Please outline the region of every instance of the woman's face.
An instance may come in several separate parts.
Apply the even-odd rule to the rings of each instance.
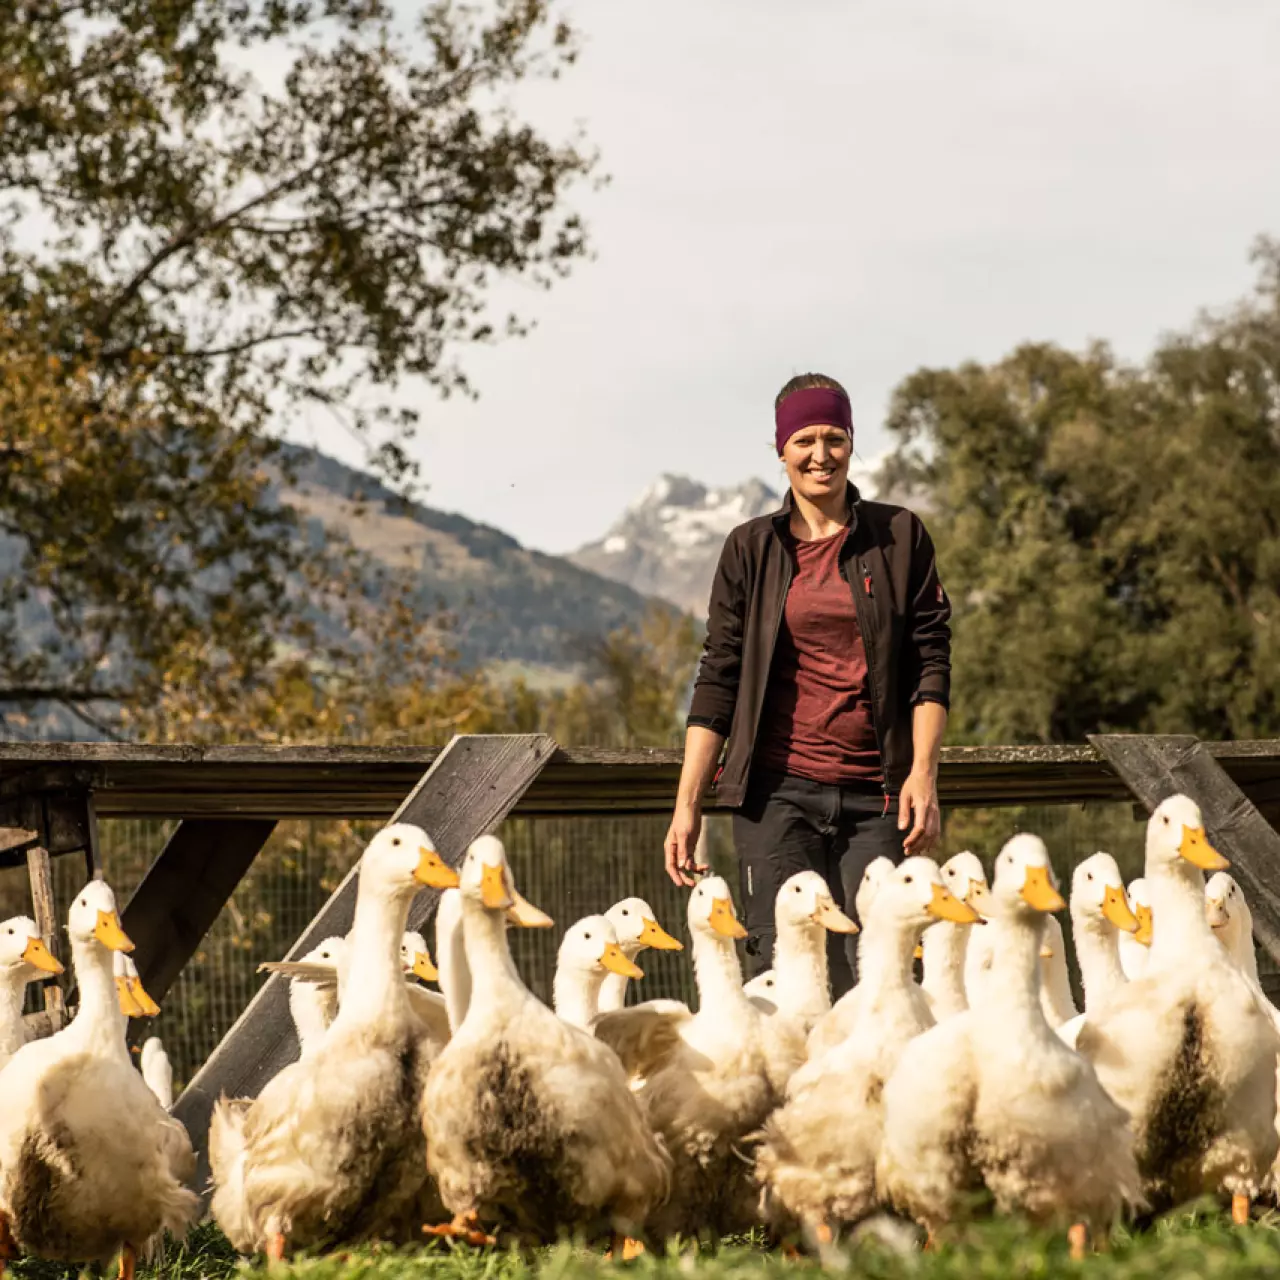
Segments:
[[[833,425],[818,425],[804,428],[792,435],[783,446],[783,459],[791,489],[798,495],[820,504],[835,496],[843,496],[846,487],[852,447],[851,437],[841,428]]]

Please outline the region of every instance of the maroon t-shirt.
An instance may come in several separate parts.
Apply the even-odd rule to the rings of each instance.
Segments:
[[[766,770],[838,785],[881,781],[882,766],[872,718],[865,651],[850,585],[840,573],[839,559],[847,528],[829,537],[810,541],[789,540],[794,570],[775,647],[757,741],[759,764]]]

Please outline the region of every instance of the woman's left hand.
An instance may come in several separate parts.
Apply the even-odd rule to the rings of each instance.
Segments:
[[[941,825],[935,777],[929,772],[918,772],[913,770],[905,782],[900,793],[898,826],[900,830],[910,829],[904,840],[905,855],[926,854],[936,843],[940,835]]]

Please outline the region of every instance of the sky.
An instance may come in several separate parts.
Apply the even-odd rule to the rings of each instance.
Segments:
[[[1247,292],[1254,277],[1247,251],[1259,232],[1280,233],[1280,4],[1269,0],[1081,0],[1055,5],[1014,0],[586,0],[566,7],[582,38],[582,59],[564,79],[527,99],[532,118],[561,133],[580,121],[612,181],[603,191],[577,190],[572,199],[589,223],[595,255],[550,292],[512,291],[536,326],[531,336],[464,355],[481,395],[476,403],[411,393],[425,420],[411,451],[422,462],[426,503],[506,530],[528,546],[562,553],[600,536],[658,474],[673,471],[717,486],[755,476],[782,483],[771,447],[773,394],[792,373],[817,368],[840,378],[852,393],[857,453],[870,458],[891,443],[882,425],[893,386],[918,367],[997,359],[1027,339],[1078,347],[1096,337],[1138,360],[1162,333]],[[360,447],[319,419],[301,437],[357,464]]]

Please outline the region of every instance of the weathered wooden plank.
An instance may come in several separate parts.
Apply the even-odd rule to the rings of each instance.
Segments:
[[[34,847],[26,853],[33,908],[33,917],[45,944],[56,958],[65,962],[60,945],[57,912],[52,885],[49,854],[44,848]],[[63,990],[57,978],[52,977],[42,982],[44,1008],[52,1031],[60,1030],[66,1020],[66,1008]]]
[[[38,832],[33,829],[18,827],[0,826],[0,854],[16,850],[20,850],[38,839]]]
[[[247,746],[202,747],[129,744],[26,743],[0,745],[0,788],[14,788],[14,800],[0,804],[0,825],[34,827],[18,810],[26,802],[45,804],[48,793],[26,794],[25,788],[63,784],[73,775],[92,784],[97,813],[103,817],[236,818],[365,818],[383,822],[439,754],[437,748],[334,746],[291,747]],[[941,754],[939,797],[949,807],[1128,799],[1130,792],[1107,760],[1090,745],[947,748]],[[624,749],[565,748],[558,751],[513,811],[518,816],[669,812],[683,754],[677,749]],[[1207,744],[1207,748],[1249,797],[1264,801],[1280,796],[1280,740]],[[80,847],[73,831],[67,847]],[[715,811],[716,798],[710,795],[707,809]]]
[[[134,956],[144,987],[157,1002],[162,1000],[207,933],[242,878],[277,825],[271,819],[184,821],[178,826],[141,881],[122,914],[122,927],[136,945]]]
[[[1200,741],[1191,736],[1096,735],[1090,739],[1124,779],[1149,812],[1170,795],[1181,793],[1190,796],[1201,808],[1211,840],[1232,863],[1231,870],[1249,899],[1256,939],[1274,959],[1280,960],[1280,874],[1280,835]]]
[[[53,765],[72,766],[162,764],[331,764],[342,768],[353,764],[432,763],[444,749],[430,746],[305,745],[236,744],[232,745],[148,744],[104,742],[4,742],[0,744],[0,774]],[[1096,762],[1104,758],[1089,744],[947,746],[943,750],[943,760],[1022,764],[1029,762],[1069,764],[1080,760]],[[680,763],[680,748],[643,748],[556,747],[553,763],[606,764]],[[1280,739],[1251,739],[1203,744],[1219,760],[1280,760]],[[46,776],[41,785],[48,790],[54,779]],[[55,775],[63,785],[68,775]]]
[[[391,820],[413,822],[427,830],[444,859],[455,866],[473,839],[496,828],[555,751],[555,742],[544,735],[457,736],[452,740],[398,808]],[[287,1003],[287,979],[272,974],[178,1099],[173,1110],[187,1127],[200,1159],[196,1186],[204,1186],[207,1179],[206,1141],[212,1106],[219,1096],[255,1097],[265,1082],[297,1057],[298,1046]],[[353,918],[358,868],[354,867],[285,957],[295,959],[326,937],[347,933]],[[432,912],[438,894],[427,889],[416,898],[410,913],[410,927],[420,926]]]

